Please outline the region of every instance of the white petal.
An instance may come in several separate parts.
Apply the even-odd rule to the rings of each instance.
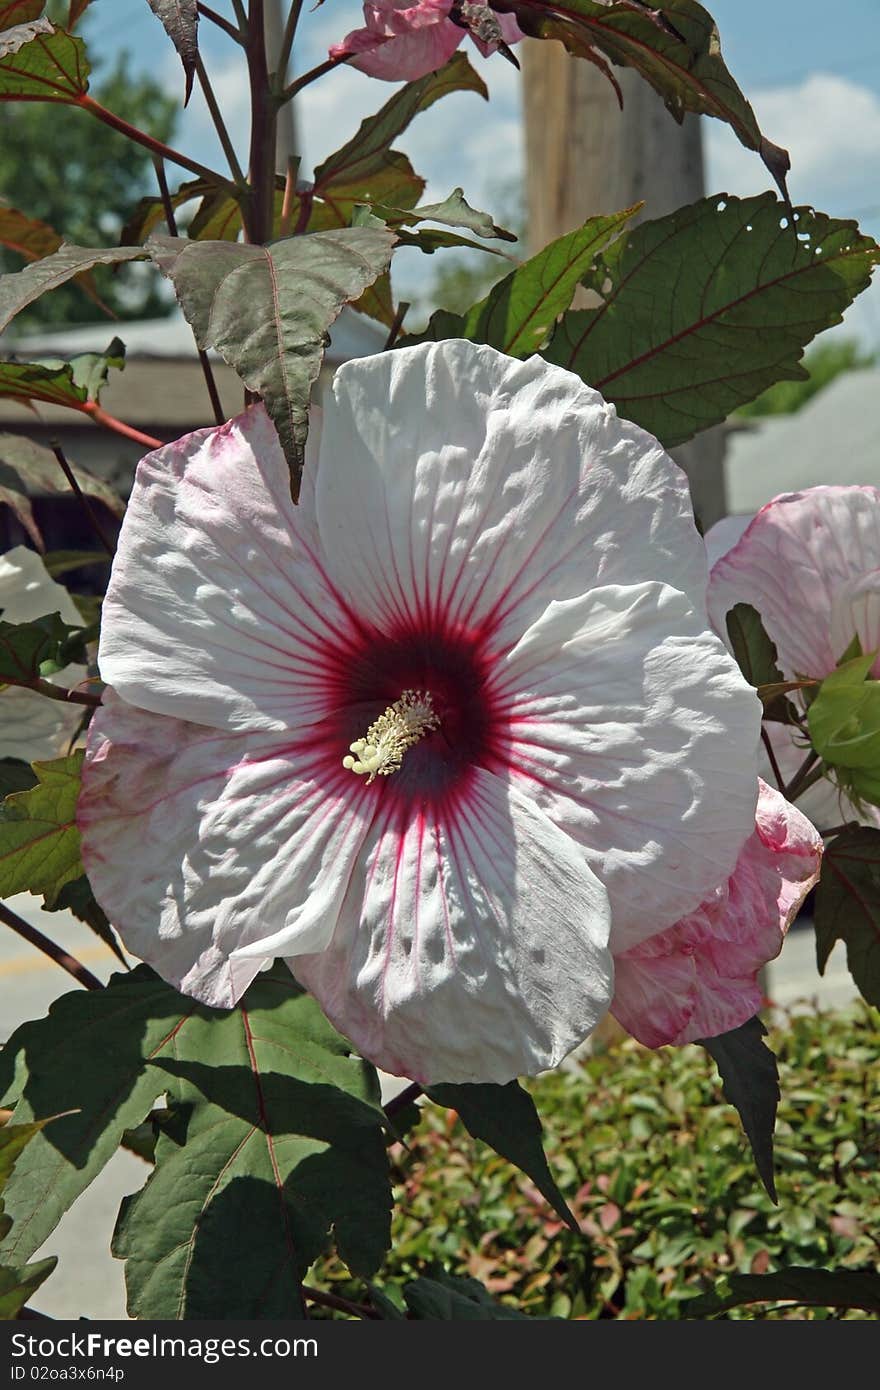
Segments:
[[[133,709],[109,691],[91,726],[78,815],[84,862],[95,893],[128,948],[177,987],[211,1005],[231,1007],[267,958],[299,950],[320,950],[331,937],[352,868],[373,815],[374,798],[332,758],[265,732],[229,734]]]
[[[333,399],[326,408],[316,492],[317,514],[329,572],[362,613],[381,628],[443,620],[448,627],[491,632],[495,647],[511,646],[552,600],[570,598],[597,584],[657,579],[703,597],[706,579],[705,550],[694,526],[686,480],[654,438],[627,422],[579,378],[536,357],[520,363],[488,347],[452,340],[391,352],[343,366],[334,379]]]
[[[66,705],[24,688],[8,686],[0,692],[0,758],[17,758],[30,762],[61,757],[67,753],[83,718],[83,706],[75,704]],[[69,676],[75,671],[76,681],[85,677],[85,668],[79,666],[62,673]]]
[[[421,815],[398,815],[400,801],[388,797],[388,814],[377,823],[361,866],[352,880],[332,943],[324,952],[288,961],[298,978],[315,994],[327,1014],[365,1056],[385,1070],[426,1082],[499,1082],[554,1066],[591,1031],[608,1007],[612,978],[607,897],[574,845],[535,806],[494,775],[476,768],[469,788],[453,812],[425,807]]]
[[[281,729],[320,721],[327,709],[328,642],[344,643],[352,625],[314,559],[317,545],[306,499],[298,510],[290,500],[288,471],[274,429],[261,405],[220,428],[193,433],[141,460],[125,518],[104,609],[99,661],[103,678],[131,703],[154,712],[225,729]]]
[[[684,594],[664,584],[601,587],[577,600],[551,604],[510,655],[500,683],[509,700],[511,775],[515,784],[583,847],[590,865],[608,889],[612,907],[612,941],[616,954],[665,928],[696,907],[732,871],[741,847],[754,828],[760,705],[722,645]]]

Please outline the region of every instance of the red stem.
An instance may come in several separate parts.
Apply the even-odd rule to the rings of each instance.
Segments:
[[[84,402],[81,409],[86,413],[96,422],[111,430],[135,441],[151,450],[162,447],[163,441],[159,439],[144,433],[131,426],[126,424],[110,414],[95,402]]]
[[[88,111],[98,119],[136,143],[140,144],[154,153],[204,178],[210,182],[219,184],[228,188],[233,192],[237,192],[235,185],[214,171],[151,136],[147,133],[132,125],[99,103],[86,93],[81,93],[75,100],[77,105]]]
[[[103,983],[75,958],[58,946],[41,932],[32,926],[5,905],[0,902],[0,920],[8,926],[20,936],[48,956],[71,975],[85,988],[90,990],[103,989]]]
[[[248,15],[247,55],[251,101],[251,129],[249,174],[250,190],[246,214],[247,239],[252,245],[264,245],[272,238],[274,218],[276,131],[279,100],[269,90],[265,37],[264,0],[251,0]]]

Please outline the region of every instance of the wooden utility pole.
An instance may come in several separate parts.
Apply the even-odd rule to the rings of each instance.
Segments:
[[[276,140],[276,171],[284,176],[287,172],[289,159],[299,153],[294,108],[294,103],[291,99],[278,113]],[[288,11],[290,7],[288,3],[282,4],[282,0],[269,0],[265,7],[266,45],[268,63],[270,72],[276,64]]]
[[[588,61],[571,57],[558,42],[528,40],[516,48],[523,68],[527,207],[530,251],[534,253],[551,240],[573,229],[594,214],[614,212],[643,200],[642,219],[655,219],[705,195],[700,118],[688,115],[679,127],[651,86],[634,71],[616,66],[613,70],[624,95],[622,112],[610,81]],[[723,472],[723,431],[719,426],[672,452],[689,476],[696,515],[704,530],[726,513]]]

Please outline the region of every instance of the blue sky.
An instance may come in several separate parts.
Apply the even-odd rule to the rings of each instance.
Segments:
[[[808,203],[835,216],[857,217],[863,229],[880,238],[880,0],[841,0],[833,7],[824,0],[715,0],[707,6],[717,21],[729,68],[752,103],[766,135],[789,149],[792,157],[791,191],[794,201]],[[428,197],[442,197],[460,182],[472,204],[490,209],[500,183],[513,184],[522,168],[518,76],[499,56],[483,62],[469,43],[470,55],[489,84],[492,100],[487,107],[473,94],[454,94],[417,120],[399,143],[429,183]],[[355,131],[358,121],[386,99],[391,87],[342,67],[304,92],[297,115],[306,171]],[[159,76],[170,91],[183,91],[180,65],[146,0],[93,0],[87,33],[91,46],[110,52],[127,47],[136,66]],[[748,195],[771,185],[757,156],[745,150],[722,122],[704,122],[708,190]],[[238,49],[210,23],[201,22],[202,50],[233,136],[242,153],[247,145],[247,95]],[[362,10],[358,0],[330,0],[303,17],[294,68],[301,72],[324,59],[328,45],[358,24]],[[207,113],[197,93],[182,123],[178,146],[206,163],[223,161]],[[863,295],[848,316],[847,329],[880,348],[880,283]],[[231,14],[230,0],[212,0],[215,10]],[[415,273],[412,258],[406,275]]]

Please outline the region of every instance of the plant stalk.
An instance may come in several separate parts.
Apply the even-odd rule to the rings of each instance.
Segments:
[[[20,936],[41,951],[72,976],[85,988],[90,990],[103,989],[103,983],[74,957],[58,946],[41,932],[28,923],[4,903],[0,903],[0,920]]]

